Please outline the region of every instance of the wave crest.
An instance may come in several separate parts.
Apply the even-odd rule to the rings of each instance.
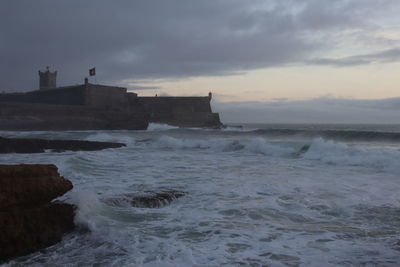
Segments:
[[[284,155],[294,153],[298,150],[297,149],[289,146],[284,146],[280,144],[271,143],[266,140],[262,138],[256,138],[239,140],[233,139],[181,139],[169,136],[162,136],[156,140],[150,145],[156,148],[167,149],[209,149],[218,152],[224,152],[243,151],[267,155]]]
[[[265,136],[276,137],[297,137],[316,138],[320,138],[338,140],[348,140],[373,141],[385,141],[400,142],[400,132],[385,132],[377,131],[355,130],[321,130],[299,129],[276,129],[272,128],[270,129],[258,129],[253,131],[253,133],[258,134]]]
[[[319,160],[325,163],[330,164],[350,166],[369,166],[377,169],[395,171],[396,173],[400,172],[400,152],[395,150],[391,151],[389,150],[371,149],[363,148],[356,146],[351,146],[343,143],[335,142],[331,140],[325,140],[321,138],[318,138],[313,140],[308,150],[304,152],[302,157],[306,159]]]
[[[97,132],[99,133],[92,134],[86,137],[86,140],[90,141],[109,142],[114,142],[123,143],[129,146],[130,145],[135,143],[135,141],[134,137],[130,136],[128,135],[130,134],[119,133],[115,133]]]
[[[209,150],[215,152],[238,152],[256,154],[267,156],[271,156],[284,157],[289,159],[300,158],[307,160],[318,160],[323,163],[331,165],[354,166],[365,166],[374,168],[378,170],[382,170],[400,173],[400,151],[394,150],[388,150],[373,148],[364,148],[321,138],[316,138],[310,142],[272,142],[260,137],[243,139],[216,138],[208,139],[194,139],[178,138],[164,135],[156,139],[151,140],[147,145],[157,149],[182,150]]]
[[[165,131],[175,129],[179,129],[179,127],[173,126],[166,124],[153,123],[149,123],[147,130],[148,131]]]

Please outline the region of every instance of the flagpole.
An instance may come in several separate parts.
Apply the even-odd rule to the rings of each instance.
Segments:
[[[90,78],[92,76],[94,76],[94,83],[97,84],[96,72],[96,68],[94,67],[90,69],[89,70],[89,74]]]

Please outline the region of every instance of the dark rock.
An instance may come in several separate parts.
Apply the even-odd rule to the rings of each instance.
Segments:
[[[21,207],[34,206],[47,203],[53,199],[64,194],[73,188],[73,186],[71,182],[58,174],[57,166],[53,165],[22,165],[0,165],[0,211],[12,209],[14,207]]]
[[[62,152],[67,150],[74,151],[78,151],[82,150],[87,151],[92,151],[105,149],[110,148],[120,148],[126,145],[121,143],[105,142],[86,141],[72,140],[54,140],[34,139],[12,138],[6,138],[0,137],[0,153],[43,153],[45,150],[50,149],[55,152]]]
[[[15,208],[8,211],[0,211],[0,261],[34,252],[52,245],[60,241],[65,233],[72,231],[74,228],[74,206],[67,204],[61,204],[55,203],[53,204],[47,204],[27,209],[21,208]]]
[[[6,260],[12,257],[20,256],[49,246],[59,242],[64,234],[74,229],[74,206],[67,204],[50,202],[53,199],[62,195],[73,187],[71,182],[65,179],[58,174],[56,165],[0,165],[0,261]]]
[[[181,191],[170,190],[166,191],[157,192],[147,191],[140,195],[126,194],[119,198],[112,198],[105,201],[109,204],[119,206],[128,204],[134,207],[143,208],[159,208],[165,206],[169,204],[176,199],[184,196],[188,193]]]
[[[131,204],[131,205],[135,207],[148,208],[157,208],[162,207],[169,204],[170,203],[174,200],[181,197],[185,196],[186,194],[185,192],[177,191],[167,191],[163,192],[155,193],[152,192],[148,195],[136,196],[132,197]]]

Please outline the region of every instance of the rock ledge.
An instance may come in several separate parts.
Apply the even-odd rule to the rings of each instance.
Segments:
[[[126,145],[121,143],[107,142],[88,141],[72,140],[54,140],[36,139],[14,138],[8,138],[0,137],[0,153],[42,153],[46,150],[51,150],[55,152],[63,152],[67,150],[74,151],[92,151],[105,149],[112,148],[120,148]]]
[[[54,198],[62,195],[73,188],[72,183],[58,174],[57,167],[53,165],[0,165],[0,262],[15,257],[27,254],[44,248],[59,242],[64,234],[74,229],[74,206],[65,203],[51,202]]]

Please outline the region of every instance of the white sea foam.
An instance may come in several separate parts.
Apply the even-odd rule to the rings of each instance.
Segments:
[[[110,132],[101,132],[93,134],[92,134],[86,137],[86,140],[91,141],[110,142],[116,142],[123,143],[127,145],[131,145],[135,143],[135,138],[128,132],[118,132],[114,133]]]
[[[229,125],[221,129],[222,131],[227,132],[252,132],[260,129],[256,128],[252,128],[240,126],[229,126]]]
[[[179,129],[179,127],[173,126],[167,124],[151,123],[148,126],[147,131],[165,131],[173,129]]]
[[[342,165],[366,166],[389,171],[400,172],[400,151],[392,150],[387,150],[364,148],[357,146],[352,146],[342,143],[329,140],[325,140],[321,138],[317,138],[312,142],[308,151],[304,155],[305,159],[320,160],[325,163],[331,164]]]
[[[263,138],[233,139],[197,139],[179,138],[163,135],[150,144],[152,147],[174,149],[207,149],[218,152],[225,152],[238,151],[240,150],[253,153],[267,155],[289,155],[293,153],[297,150],[289,145],[286,146],[281,143],[273,143],[269,142]]]
[[[244,142],[245,148],[249,151],[266,155],[289,155],[296,152],[297,151],[295,148],[291,147],[286,143],[285,144],[281,143],[271,143],[262,138],[254,138]]]
[[[390,266],[400,261],[397,244],[400,225],[400,204],[398,175],[400,151],[393,149],[365,147],[361,144],[352,145],[320,139],[301,141],[271,141],[260,133],[246,133],[223,131],[196,131],[178,129],[171,131],[103,131],[90,136],[91,140],[116,141],[126,138],[133,141],[129,148],[84,152],[0,155],[0,161],[8,163],[56,163],[60,168],[60,173],[74,183],[73,192],[66,195],[66,200],[77,205],[77,218],[78,230],[66,236],[62,242],[41,252],[13,261],[9,265],[50,266],[58,265],[77,266],[95,265],[106,266],[262,266],[371,265]],[[185,196],[160,209],[135,208],[131,206],[128,198],[113,204],[108,201],[126,195],[160,190],[158,189],[177,189],[187,192]],[[76,138],[88,135],[76,133]]]
[[[95,192],[87,190],[83,190],[81,191],[71,192],[71,199],[72,203],[76,205],[78,208],[75,215],[75,224],[81,227],[94,231],[96,230],[96,223],[94,214],[98,214],[100,209],[102,208],[102,204],[99,199],[98,195]]]

